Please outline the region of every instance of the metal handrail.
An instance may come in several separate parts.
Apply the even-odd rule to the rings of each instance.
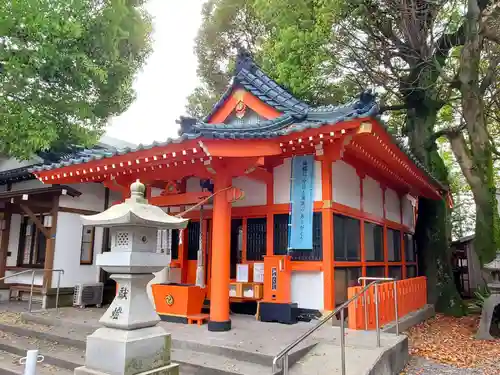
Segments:
[[[399,318],[398,309],[397,286],[397,279],[393,278],[377,277],[358,277],[358,283],[362,283],[360,282],[363,281],[363,286],[366,286],[366,281],[393,282],[394,286],[394,307],[395,311],[396,331],[396,335],[399,336]],[[378,292],[378,283],[375,286],[375,312],[376,316],[375,318],[376,322],[377,342],[377,346],[380,347],[380,332],[379,325]],[[365,326],[365,330],[368,330],[368,316],[366,300],[366,295],[363,296],[364,312]]]
[[[336,308],[316,325],[302,335],[275,356],[273,360],[272,370],[274,375],[278,370],[277,365],[279,360],[283,359],[282,363],[283,375],[288,375],[288,358],[289,352],[336,315],[339,311],[341,314],[341,322],[340,326],[341,330],[341,351],[342,371],[342,375],[345,375],[345,340],[344,313],[344,309],[366,292],[372,285],[377,285],[380,281],[376,280],[367,285],[360,291],[348,300]],[[380,344],[378,341],[378,347]]]
[[[31,312],[32,310],[32,302],[34,287],[35,272],[57,272],[58,276],[56,290],[56,311],[58,311],[58,302],[59,298],[60,280],[61,274],[65,274],[63,269],[28,269],[6,276],[0,277],[0,281],[16,276],[27,273],[32,272],[32,279],[30,287],[30,293],[28,311]]]

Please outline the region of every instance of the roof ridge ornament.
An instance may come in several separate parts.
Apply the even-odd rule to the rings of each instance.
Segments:
[[[251,54],[248,50],[243,47],[239,47],[238,49],[235,67],[235,75],[244,68],[250,72],[255,65],[255,63]]]

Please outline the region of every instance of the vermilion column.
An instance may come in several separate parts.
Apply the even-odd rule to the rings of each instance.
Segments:
[[[231,322],[229,314],[229,293],[230,271],[230,235],[231,205],[229,201],[227,192],[217,193],[219,191],[231,186],[231,176],[224,174],[216,174],[214,184],[214,190],[217,194],[214,197],[213,212],[212,235],[212,256],[211,265],[212,269],[211,276],[210,319],[208,323],[208,331],[227,331],[231,329]]]
[[[324,299],[324,310],[331,311],[335,309],[334,282],[334,262],[333,264],[334,254],[333,216],[332,205],[333,198],[332,191],[332,158],[328,155],[324,155],[321,165],[322,189],[323,208],[322,209],[322,238],[323,260]]]

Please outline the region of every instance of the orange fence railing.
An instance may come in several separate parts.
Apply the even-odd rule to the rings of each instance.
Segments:
[[[424,307],[427,303],[427,281],[426,277],[418,277],[392,282],[379,283],[378,288],[378,299],[379,325],[382,326],[396,320],[394,297],[394,290],[397,289],[397,297],[398,315],[399,319],[412,312]],[[365,293],[364,298],[362,296],[348,306],[348,328],[353,329],[364,330],[366,325],[369,330],[377,328],[376,327],[375,286],[371,286]],[[357,293],[362,290],[362,286],[348,287],[348,299],[352,298]],[[366,312],[367,320],[365,320],[365,310]]]

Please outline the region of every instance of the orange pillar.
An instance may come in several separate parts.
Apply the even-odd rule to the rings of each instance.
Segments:
[[[334,288],[334,265],[333,261],[334,257],[333,216],[332,205],[333,198],[332,193],[332,158],[325,155],[325,156],[322,160],[321,172],[322,182],[322,197],[323,201],[322,216],[322,238],[323,260],[324,298],[324,310],[332,311],[335,307]]]
[[[210,313],[210,319],[208,323],[208,331],[229,331],[231,328],[231,322],[229,314],[229,293],[230,271],[230,238],[231,204],[228,199],[228,195],[225,191],[214,195],[212,233],[211,290]],[[224,172],[215,176],[214,189],[216,193],[221,190],[231,186],[231,177]]]

